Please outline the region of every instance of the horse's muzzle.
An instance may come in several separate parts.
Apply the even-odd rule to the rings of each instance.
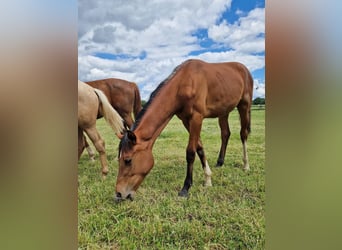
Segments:
[[[115,197],[115,201],[118,202],[120,202],[127,199],[131,201],[133,201],[133,196],[130,194],[129,193],[126,197],[122,197],[122,194],[119,192],[117,192]]]

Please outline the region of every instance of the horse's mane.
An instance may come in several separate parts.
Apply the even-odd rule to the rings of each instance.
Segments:
[[[176,67],[169,76],[160,83],[156,89],[152,92],[148,101],[144,106],[142,110],[139,112],[133,125],[132,126],[131,131],[134,131],[135,129],[139,124],[142,118],[157,95],[160,91],[172,78],[178,72],[181,67],[188,63],[192,59],[185,61],[181,64]],[[129,139],[128,138],[127,133],[125,133],[119,144],[119,152],[118,156],[120,157],[120,153],[122,149],[127,149],[132,147],[132,145]]]
[[[133,125],[132,126],[132,132],[138,126],[142,118],[146,112],[150,105],[153,101],[154,99],[160,91],[173,77],[179,70],[179,69],[190,61],[191,61],[191,59],[185,61],[181,64],[176,67],[175,68],[170,75],[159,84],[156,89],[152,92],[148,101],[144,106],[142,110],[139,112]]]

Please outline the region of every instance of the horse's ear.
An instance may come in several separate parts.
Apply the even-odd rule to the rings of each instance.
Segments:
[[[136,137],[134,133],[135,132],[133,132],[129,130],[127,132],[127,136],[128,138],[132,143],[134,146],[136,143]]]

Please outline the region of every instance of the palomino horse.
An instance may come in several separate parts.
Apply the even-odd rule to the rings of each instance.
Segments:
[[[78,160],[83,151],[85,146],[83,131],[86,133],[93,143],[97,151],[99,152],[102,169],[102,176],[105,177],[108,172],[108,165],[106,157],[104,140],[101,137],[96,128],[96,121],[98,114],[102,115],[113,130],[116,134],[120,134],[124,127],[122,119],[118,113],[114,110],[108,101],[105,95],[99,89],[95,89],[81,81],[78,81]]]
[[[228,123],[228,115],[236,106],[239,112],[241,123],[240,137],[243,145],[243,155],[244,169],[248,171],[249,167],[247,152],[247,137],[250,131],[250,110],[252,101],[253,81],[251,74],[245,66],[236,62],[214,63],[208,63],[198,60],[189,60],[176,67],[171,75],[161,83],[151,95],[150,99],[144,108],[139,114],[133,126],[131,131],[126,131],[120,142],[119,151],[119,168],[116,185],[116,200],[133,199],[135,192],[145,177],[153,167],[154,161],[152,150],[155,141],[172,117],[176,115],[181,119],[189,134],[189,139],[186,151],[187,172],[183,187],[179,193],[180,196],[188,196],[188,191],[192,184],[193,179],[192,174],[196,151],[200,159],[205,176],[205,185],[211,186],[211,171],[207,162],[200,138],[200,133],[203,119],[218,117],[221,130],[221,148],[218,159],[218,166],[222,166],[225,155],[226,147],[230,133]]]
[[[134,121],[132,117],[132,112],[135,119],[142,108],[141,103],[141,99],[139,90],[136,83],[114,78],[109,78],[100,80],[85,82],[94,88],[101,90],[106,96],[108,100],[112,106],[119,114],[123,118],[125,126],[131,127]],[[94,153],[88,143],[85,137],[84,142],[89,155],[90,159],[94,161]],[[98,118],[103,117],[99,116]]]

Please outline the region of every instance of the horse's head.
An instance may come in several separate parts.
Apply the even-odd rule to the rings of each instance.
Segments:
[[[146,144],[138,140],[135,134],[131,131],[127,131],[123,136],[120,142],[119,149],[119,167],[116,185],[116,193],[115,200],[120,201],[126,199],[133,200],[135,192],[146,176],[152,168],[154,164],[154,161],[151,149],[147,148]]]

